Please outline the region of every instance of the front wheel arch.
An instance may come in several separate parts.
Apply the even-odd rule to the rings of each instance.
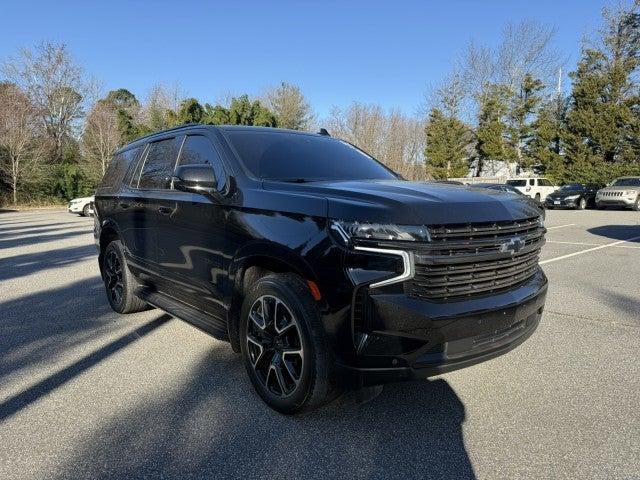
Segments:
[[[254,283],[265,276],[276,273],[293,273],[308,282],[310,280],[316,283],[316,276],[310,268],[302,259],[298,258],[291,252],[282,253],[278,256],[274,256],[271,250],[268,254],[255,252],[250,255],[235,256],[242,259],[233,262],[230,270],[231,288],[227,318],[227,328],[229,338],[232,348],[236,353],[240,353],[239,332],[240,312],[245,295]]]

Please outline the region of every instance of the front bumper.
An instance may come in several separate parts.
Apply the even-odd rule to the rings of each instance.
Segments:
[[[547,208],[575,208],[579,199],[551,198],[547,197],[544,203]]]
[[[596,197],[596,206],[599,207],[615,206],[620,207],[632,207],[635,203],[636,198],[624,197]]]
[[[536,330],[543,312],[547,289],[547,279],[540,269],[536,274],[516,289],[477,298],[443,302],[421,300],[409,297],[402,292],[369,294],[368,303],[370,320],[372,328],[368,334],[362,336],[356,354],[339,362],[340,372],[349,384],[364,385],[375,385],[394,381],[429,377],[476,364],[506,353],[524,342]]]

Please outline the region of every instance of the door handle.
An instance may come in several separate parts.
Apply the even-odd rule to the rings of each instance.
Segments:
[[[158,208],[158,212],[161,214],[166,215],[170,215],[172,212],[173,214],[173,209],[169,207],[163,206],[159,206]]]

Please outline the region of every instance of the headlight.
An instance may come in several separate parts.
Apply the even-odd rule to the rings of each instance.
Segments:
[[[332,221],[331,228],[337,232],[346,243],[352,238],[393,241],[430,241],[430,235],[428,229],[423,226],[413,226],[389,224],[366,223],[342,221]]]
[[[544,224],[545,220],[544,215],[540,215],[538,218],[538,223],[541,228],[544,228]]]
[[[574,200],[578,199],[580,195],[573,195],[565,197],[565,200]]]

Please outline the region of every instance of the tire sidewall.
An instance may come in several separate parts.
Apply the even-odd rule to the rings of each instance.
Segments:
[[[304,305],[310,300],[306,298],[300,298],[275,276],[270,276],[258,281],[255,285],[251,287],[243,302],[239,326],[241,352],[247,373],[253,385],[260,396],[268,405],[277,411],[288,414],[294,413],[302,408],[310,394],[316,377],[316,346],[312,340],[311,328],[308,322],[316,320],[309,318],[309,305]],[[257,376],[249,359],[246,336],[249,311],[257,299],[264,295],[271,295],[277,297],[286,304],[298,321],[303,349],[303,370],[300,383],[294,393],[284,398],[280,398],[272,393],[265,387]]]
[[[113,310],[119,313],[123,313],[127,302],[127,297],[129,290],[128,277],[126,274],[126,265],[121,243],[118,239],[109,243],[105,249],[102,261],[103,262],[102,271],[103,282],[105,283],[105,290],[107,294],[107,299]],[[123,273],[122,277],[123,279],[123,295],[120,304],[115,304],[112,299],[108,291],[106,291],[107,287],[104,271],[106,267],[105,263],[108,255],[111,251],[115,251],[116,254],[120,262]]]
[[[82,216],[86,217],[90,215],[89,211],[90,209],[90,204],[86,204],[83,208],[82,212]]]
[[[578,208],[579,210],[583,210],[586,209],[587,205],[587,201],[586,198],[583,197],[579,199],[578,204]]]

